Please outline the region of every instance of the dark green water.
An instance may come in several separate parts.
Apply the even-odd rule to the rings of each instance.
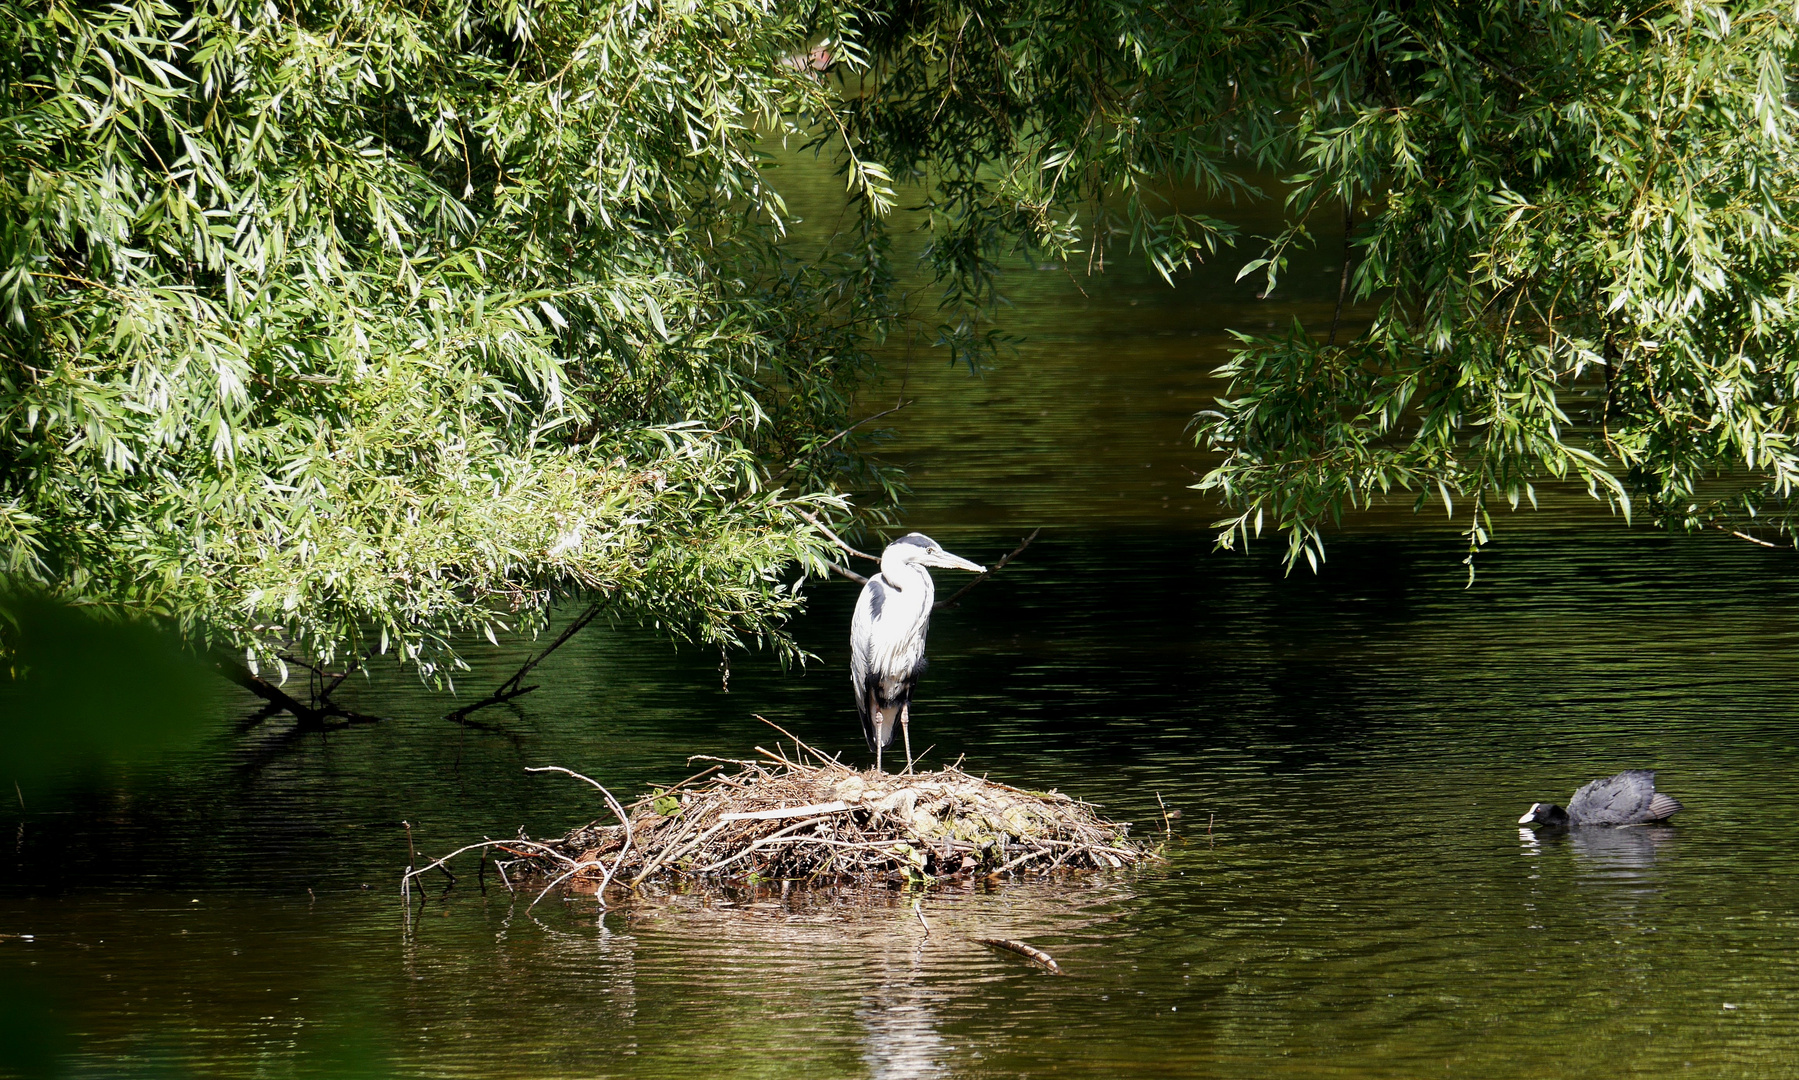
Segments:
[[[591,899],[549,899],[530,912],[493,881],[434,882],[408,924],[397,893],[408,840],[435,854],[483,836],[556,833],[599,812],[580,784],[521,770],[562,763],[626,791],[687,775],[689,753],[740,755],[772,735],[749,714],[764,713],[817,745],[862,755],[844,674],[851,585],[820,584],[799,633],[821,660],[801,673],[739,658],[723,691],[717,659],[628,628],[590,631],[539,669],[546,689],[487,715],[492,732],[437,721],[448,704],[402,678],[360,685],[351,703],[391,723],[289,740],[279,723],[234,735],[248,702],[227,701],[205,746],[156,765],[75,778],[0,815],[0,1026],[59,1053],[38,1072],[70,1076],[889,1077],[1778,1077],[1799,1075],[1799,877],[1794,871],[1799,557],[1720,538],[1672,538],[1567,514],[1507,523],[1472,589],[1440,518],[1335,542],[1325,574],[1282,576],[1272,545],[1247,556],[1209,553],[1209,510],[1183,487],[1202,466],[1182,430],[1213,393],[1223,325],[1327,317],[1335,280],[1322,263],[1293,300],[1261,305],[1223,269],[1169,291],[1130,268],[1098,282],[1019,275],[1020,355],[979,382],[916,359],[894,457],[914,467],[908,524],[989,562],[1037,524],[1050,527],[1022,561],[937,618],[914,724],[934,759],[1080,795],[1150,829],[1160,796],[1182,813],[1167,868],[1098,880],[932,893],[927,934],[900,893],[655,900],[600,916]],[[1528,804],[1624,767],[1651,767],[1688,808],[1673,827],[1535,839],[1512,824]],[[969,942],[978,936],[1021,937],[1055,954],[1069,977],[1055,978]],[[517,664],[516,649],[462,680],[483,688]]]

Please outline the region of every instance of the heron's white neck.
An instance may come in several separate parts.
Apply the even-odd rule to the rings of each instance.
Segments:
[[[896,557],[890,552],[884,552],[881,562],[881,574],[888,584],[902,591],[918,588],[934,592],[933,582],[928,570],[920,564]]]

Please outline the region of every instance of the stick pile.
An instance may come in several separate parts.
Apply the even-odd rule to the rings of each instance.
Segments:
[[[563,882],[606,895],[607,888],[633,888],[658,876],[725,883],[797,880],[813,883],[923,882],[950,877],[1118,869],[1161,856],[1129,835],[1129,824],[1105,820],[1093,806],[1054,791],[1033,792],[974,776],[955,768],[910,775],[856,771],[796,740],[790,753],[757,748],[761,761],[704,758],[718,763],[695,776],[622,807],[600,784],[566,769],[550,768],[590,783],[604,795],[617,824],[589,823],[556,840],[489,841],[462,849],[408,874],[404,884],[462,852],[487,848],[506,883],[548,881],[539,897]]]

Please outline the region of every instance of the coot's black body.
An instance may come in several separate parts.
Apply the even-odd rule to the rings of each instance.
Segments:
[[[1518,822],[1522,825],[1563,826],[1613,826],[1646,824],[1664,821],[1683,808],[1672,796],[1654,791],[1654,770],[1627,770],[1611,777],[1591,782],[1576,790],[1566,809],[1556,804],[1536,803]]]

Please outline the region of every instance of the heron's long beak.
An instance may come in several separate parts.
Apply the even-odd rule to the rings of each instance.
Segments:
[[[939,556],[934,555],[931,560],[932,565],[945,568],[959,569],[976,573],[986,573],[986,567],[945,551]]]

